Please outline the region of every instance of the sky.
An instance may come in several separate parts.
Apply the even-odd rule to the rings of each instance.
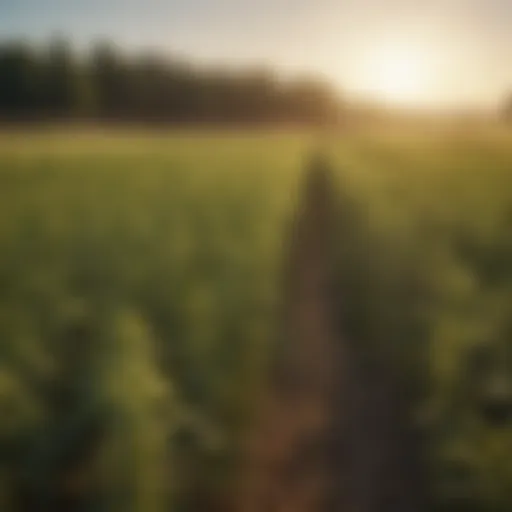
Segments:
[[[99,38],[107,38],[128,49],[151,48],[187,57],[199,63],[234,65],[270,65],[285,73],[310,72],[324,75],[349,95],[392,99],[409,98],[418,104],[460,106],[470,105],[493,106],[512,88],[512,0],[176,0],[0,0],[0,39],[21,38],[37,43],[45,41],[53,34],[65,35],[80,48]]]

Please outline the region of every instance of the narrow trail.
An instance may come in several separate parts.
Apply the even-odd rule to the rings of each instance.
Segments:
[[[329,166],[318,156],[312,160],[307,168],[294,229],[291,237],[285,289],[284,338],[288,344],[277,362],[253,432],[249,439],[247,472],[238,509],[242,512],[422,512],[426,503],[425,485],[419,455],[419,443],[410,424],[407,406],[401,398],[400,388],[383,364],[369,365],[358,357],[357,344],[343,336],[340,291],[335,289],[331,246],[336,202],[333,191]]]

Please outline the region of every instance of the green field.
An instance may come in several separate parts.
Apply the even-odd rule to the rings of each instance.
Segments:
[[[339,174],[340,190],[345,202],[338,221],[338,253],[341,287],[345,294],[345,325],[355,338],[362,341],[369,354],[384,353],[398,366],[418,403],[418,420],[428,433],[432,480],[437,495],[449,510],[509,510],[511,506],[512,460],[509,456],[512,446],[510,423],[512,411],[512,220],[512,141],[510,134],[486,133],[446,136],[384,135],[358,138],[333,151]]]
[[[193,510],[192,498],[201,491],[222,500],[235,487],[240,441],[250,420],[275,349],[280,345],[279,320],[288,235],[299,206],[298,189],[305,163],[318,138],[304,133],[179,133],[74,130],[0,134],[0,510],[18,510],[20,489],[38,490],[38,503],[54,499],[42,490],[58,483],[70,493],[88,492],[90,510]],[[509,511],[512,506],[512,242],[512,135],[490,130],[479,133],[331,135],[325,145],[336,184],[337,207],[334,225],[336,276],[344,300],[340,312],[347,333],[369,354],[383,353],[406,380],[417,405],[417,420],[428,432],[431,477],[439,504],[452,503],[451,509]],[[85,469],[75,467],[72,453]],[[80,453],[92,454],[84,463]]]

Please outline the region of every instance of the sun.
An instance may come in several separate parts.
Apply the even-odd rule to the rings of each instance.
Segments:
[[[424,55],[418,49],[405,45],[390,45],[379,49],[371,58],[371,70],[368,77],[369,86],[374,95],[383,100],[393,103],[408,104],[421,101],[428,92],[428,66]]]

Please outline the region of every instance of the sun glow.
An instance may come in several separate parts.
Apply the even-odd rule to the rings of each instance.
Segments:
[[[405,45],[393,45],[382,47],[371,56],[367,65],[368,69],[366,81],[372,94],[380,99],[393,103],[409,104],[424,101],[429,95],[429,80],[430,80],[428,63],[424,53],[410,46]]]

